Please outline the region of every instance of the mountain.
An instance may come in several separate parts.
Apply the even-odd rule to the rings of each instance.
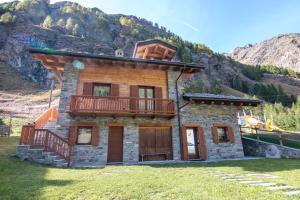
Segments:
[[[107,14],[97,8],[87,8],[75,3],[65,1],[52,4],[47,0],[27,0],[0,4],[0,61],[4,72],[2,77],[7,76],[7,68],[12,68],[15,75],[39,85],[40,88],[49,88],[49,72],[38,62],[33,60],[28,51],[30,47],[93,53],[98,54],[114,55],[115,49],[124,49],[125,56],[130,57],[133,52],[134,46],[137,41],[153,38],[160,38],[174,44],[179,48],[175,60],[197,63],[206,67],[205,73],[195,74],[191,79],[185,80],[185,86],[182,90],[197,92],[225,93],[242,96],[246,94],[256,96],[272,103],[279,101],[287,105],[291,105],[295,98],[289,95],[300,95],[300,86],[299,79],[293,78],[283,73],[279,76],[276,72],[254,68],[238,62],[226,55],[215,53],[203,44],[186,41],[165,28],[149,21],[138,17],[119,14]],[[0,81],[0,90],[9,92],[9,85],[4,82],[10,79]]]
[[[239,47],[234,49],[230,56],[235,60],[245,64],[258,65],[273,65],[285,68],[289,68],[300,73],[300,34],[295,33],[291,34],[283,34],[261,42],[253,45],[251,44],[247,45],[244,47]]]

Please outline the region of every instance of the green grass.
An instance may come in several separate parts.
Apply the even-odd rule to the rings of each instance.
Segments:
[[[300,188],[300,160],[266,160],[244,161],[232,161],[216,163],[161,165],[133,166],[111,166],[95,169],[65,169],[39,165],[19,160],[16,158],[9,156],[15,152],[15,146],[19,140],[21,125],[30,121],[30,119],[18,118],[13,120],[14,133],[10,138],[4,137],[0,137],[0,199],[112,199],[228,199],[232,200],[237,199],[287,199],[281,192],[271,192],[263,188],[244,185],[236,182],[229,182],[213,176],[205,172],[203,169],[215,170],[238,174],[242,174],[253,172],[273,174],[282,177],[278,179],[272,179],[271,181],[295,186]],[[6,124],[8,119],[4,119]]]
[[[247,199],[287,199],[281,192],[271,192],[264,188],[245,185],[237,182],[230,182],[211,175],[204,171],[204,169],[221,171],[236,174],[243,174],[251,172],[266,173],[276,175],[281,177],[270,181],[291,185],[300,188],[300,160],[273,159],[263,160],[241,161],[230,161],[215,163],[160,165],[132,166],[108,166],[103,168],[93,169],[69,169],[49,167],[18,160],[17,158],[9,157],[15,150],[14,148],[2,149],[0,157],[0,199],[107,199],[209,199],[226,199],[230,200]],[[18,141],[18,136],[8,138],[0,138],[0,144],[4,143],[13,145]]]

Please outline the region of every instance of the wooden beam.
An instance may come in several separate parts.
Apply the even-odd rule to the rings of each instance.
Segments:
[[[146,58],[149,52],[149,47],[147,47],[144,52],[143,56],[142,57],[143,59],[147,59]]]

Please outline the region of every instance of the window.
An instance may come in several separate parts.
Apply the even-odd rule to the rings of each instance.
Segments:
[[[219,142],[224,143],[229,141],[228,132],[228,127],[219,127],[218,126],[217,131]]]
[[[91,144],[92,134],[92,127],[78,127],[77,132],[78,135],[77,140],[77,144]]]
[[[111,94],[111,86],[108,84],[94,84],[93,87],[93,96],[110,96]]]

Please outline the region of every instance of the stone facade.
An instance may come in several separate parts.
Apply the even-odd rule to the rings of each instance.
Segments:
[[[72,152],[71,165],[101,165],[106,164],[107,160],[108,140],[108,136],[109,124],[124,124],[123,143],[123,162],[126,164],[135,164],[139,162],[139,125],[144,123],[169,124],[172,128],[173,160],[177,161],[181,160],[181,150],[180,133],[177,115],[171,119],[165,118],[135,117],[137,118],[127,117],[118,117],[114,118],[110,117],[85,117],[83,116],[71,117],[68,112],[70,103],[70,96],[76,94],[77,82],[77,71],[69,62],[65,67],[62,86],[58,117],[59,133],[62,137],[69,138],[69,127],[77,123],[86,122],[95,122],[99,128],[99,146],[85,145],[75,145]],[[220,105],[208,105],[190,104],[183,108],[180,114],[182,125],[187,124],[197,124],[205,129],[205,142],[207,149],[207,159],[232,158],[240,158],[244,156],[243,149],[237,123],[237,107]],[[226,123],[234,129],[235,139],[235,144],[228,143],[214,144],[212,139],[211,128],[213,123]],[[181,72],[168,71],[168,98],[177,101],[176,94],[176,80]],[[179,80],[179,95],[182,96],[182,92],[183,86],[181,80]],[[181,98],[179,102],[181,106],[185,103]]]
[[[238,108],[235,106],[210,105],[204,104],[199,104],[191,103],[182,109],[180,114],[181,118],[182,125],[189,124],[195,124],[199,126],[204,128],[204,133],[207,156],[208,159],[235,158],[240,158],[244,157],[244,153],[238,126],[237,121],[237,116]],[[234,133],[235,143],[231,144],[230,142],[224,143],[215,144],[213,141],[212,128],[214,123],[224,123],[228,125],[233,128]]]

